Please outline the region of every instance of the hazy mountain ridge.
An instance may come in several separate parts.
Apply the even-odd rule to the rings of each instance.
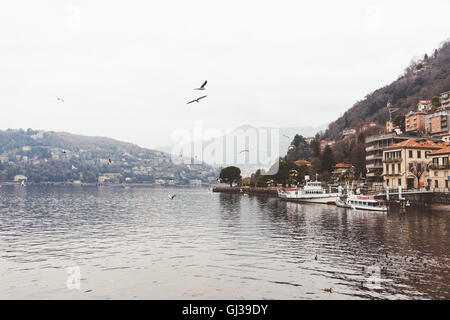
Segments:
[[[371,121],[373,121],[383,126],[389,117],[386,106],[390,100],[393,108],[400,108],[396,114],[405,114],[410,110],[415,109],[419,100],[427,100],[444,92],[450,90],[450,42],[447,41],[431,55],[427,56],[420,60],[414,61],[406,68],[405,73],[392,83],[374,91],[366,96],[363,100],[357,102],[340,117],[329,125],[322,138],[335,140],[340,138],[343,129],[348,128],[357,128]]]
[[[205,164],[174,164],[170,156],[164,152],[142,148],[134,144],[120,141],[105,137],[92,137],[61,132],[26,130],[14,130],[0,131],[0,180],[12,180],[16,174],[26,175],[30,181],[38,182],[75,181],[94,183],[98,181],[99,176],[115,173],[120,175],[113,182],[141,182],[161,184],[179,185],[207,183],[214,181],[217,176],[217,170]]]

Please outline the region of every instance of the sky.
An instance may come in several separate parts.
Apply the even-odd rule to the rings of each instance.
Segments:
[[[450,36],[450,1],[306,1],[266,0],[114,1],[17,0],[0,2],[0,129],[16,128],[63,131],[79,134],[110,137],[150,148],[169,145],[176,130],[192,130],[195,123],[202,123],[203,128],[224,132],[245,124],[270,127],[295,127],[320,126],[334,120],[369,93],[395,80],[412,60],[431,53]],[[207,90],[203,92],[193,91],[208,79]],[[198,103],[185,103],[203,94],[208,96]]]

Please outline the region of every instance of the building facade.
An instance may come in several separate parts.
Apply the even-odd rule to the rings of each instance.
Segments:
[[[409,139],[409,137],[397,135],[396,133],[389,133],[385,134],[370,136],[365,139],[366,149],[366,164],[367,174],[366,172],[367,183],[372,187],[381,187],[383,184],[383,149],[392,145]]]
[[[450,107],[446,108],[441,107],[434,112],[426,115],[426,131],[430,134],[435,136],[438,135],[443,135],[449,132],[450,111]]]
[[[405,131],[409,133],[418,133],[425,132],[425,125],[427,113],[425,112],[409,112],[405,117]]]
[[[441,93],[440,96],[440,100],[441,106],[445,108],[450,107],[450,91],[446,91],[448,92]]]
[[[435,191],[439,191],[448,192],[450,191],[449,184],[450,186],[450,164],[449,160],[450,156],[450,147],[448,144],[447,147],[431,152],[429,156],[431,160],[429,180],[430,184],[430,188]]]
[[[434,151],[444,148],[443,142],[439,144],[433,141],[424,139],[409,139],[385,148],[383,152],[383,187],[396,188],[401,187],[405,189],[423,188],[429,185],[429,165],[431,161],[430,154]]]

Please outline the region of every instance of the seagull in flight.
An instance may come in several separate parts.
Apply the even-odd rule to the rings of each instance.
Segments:
[[[199,88],[195,88],[194,90],[205,90],[205,87],[207,83],[207,79]]]
[[[290,139],[290,137],[284,134],[283,135],[283,136],[289,139]]]
[[[176,194],[170,195],[169,193],[168,197],[169,195],[169,199],[173,200],[175,198]]]
[[[208,96],[205,96],[207,95],[203,96],[202,96],[187,103],[188,104],[195,102],[197,102],[198,103],[200,99],[202,99]]]
[[[112,162],[112,160],[109,158],[108,160],[110,165]]]
[[[64,100],[62,98],[58,97],[57,96],[57,100],[63,103],[64,103]]]
[[[64,150],[61,151],[63,152],[61,153],[66,154],[66,151]]]
[[[239,152],[239,154],[243,152],[249,152],[249,150],[243,150]]]

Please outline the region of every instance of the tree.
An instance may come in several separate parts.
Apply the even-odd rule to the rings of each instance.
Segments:
[[[403,115],[398,115],[394,117],[393,122],[394,126],[396,126],[400,127],[401,131],[404,132],[405,132],[405,116]]]
[[[321,172],[330,172],[333,170],[334,162],[334,157],[333,152],[330,146],[328,144],[323,151],[320,156],[320,166]]]
[[[312,143],[313,153],[313,157],[319,157],[320,155],[321,150],[320,145],[320,140],[316,138],[312,141],[311,145]]]
[[[277,173],[273,175],[273,179],[275,183],[284,185],[289,184],[296,184],[302,181],[305,173],[307,169],[306,165],[298,166],[295,163],[287,161],[279,161],[279,167]]]
[[[234,182],[237,182],[241,180],[241,170],[238,168],[234,166],[231,166],[224,168],[221,170],[219,178],[222,183],[229,183],[231,188]]]
[[[424,173],[428,170],[427,165],[427,163],[423,161],[414,161],[410,163],[410,166],[409,171],[417,178],[418,182],[418,186],[420,187],[420,179]]]
[[[433,108],[434,107],[440,107],[441,105],[440,101],[440,97],[437,96],[433,96],[431,100]]]

